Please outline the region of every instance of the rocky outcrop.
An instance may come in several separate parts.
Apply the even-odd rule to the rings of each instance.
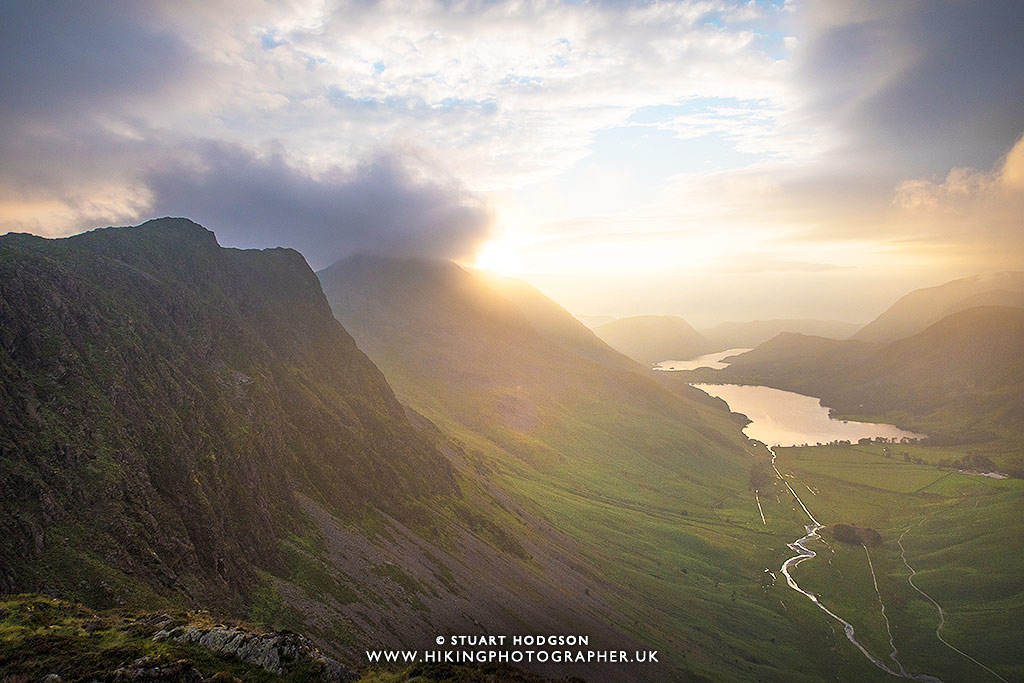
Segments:
[[[158,631],[153,639],[169,639],[179,642],[197,644],[218,654],[232,656],[241,661],[278,675],[291,673],[298,669],[316,673],[318,680],[332,683],[354,681],[359,678],[357,673],[321,653],[305,637],[289,633],[255,633],[234,627],[216,626],[205,628],[189,625]]]
[[[115,670],[113,679],[114,683],[204,683],[204,678],[201,672],[188,660],[168,661],[164,658],[153,656],[146,656],[138,659],[124,665]]]

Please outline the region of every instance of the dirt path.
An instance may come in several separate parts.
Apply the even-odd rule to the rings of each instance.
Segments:
[[[924,517],[918,523],[904,530],[897,540],[898,545],[900,549],[902,561],[911,573],[907,580],[912,588],[928,600],[936,607],[939,617],[939,623],[935,632],[937,639],[950,649],[966,658],[1005,683],[1009,683],[1006,679],[968,654],[952,645],[943,638],[941,632],[945,623],[943,607],[931,596],[918,587],[913,580],[918,572],[908,563],[902,540],[910,530],[924,521]]]

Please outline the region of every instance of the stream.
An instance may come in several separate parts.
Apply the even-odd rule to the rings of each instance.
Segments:
[[[806,545],[821,538],[817,532],[824,527],[813,515],[775,465],[776,455],[773,448],[769,447],[772,457],[771,463],[774,471],[800,505],[812,524],[805,525],[806,535],[786,545],[797,553],[782,564],[781,570],[790,588],[804,595],[820,609],[842,625],[847,639],[870,661],[878,668],[893,676],[931,683],[943,683],[941,679],[927,674],[907,673],[897,659],[895,645],[890,656],[899,667],[899,671],[893,670],[881,660],[873,655],[856,639],[854,626],[823,605],[813,592],[801,588],[789,571],[803,562],[816,557],[816,553]]]

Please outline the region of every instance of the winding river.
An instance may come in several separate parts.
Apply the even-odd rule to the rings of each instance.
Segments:
[[[888,656],[895,665],[895,669],[873,654],[857,639],[854,626],[822,603],[816,594],[801,587],[792,575],[792,569],[818,555],[809,545],[821,539],[819,532],[824,526],[814,515],[777,467],[774,447],[826,443],[838,440],[855,441],[864,437],[915,438],[921,436],[890,425],[835,420],[816,398],[760,386],[694,384],[697,388],[726,401],[733,411],[745,414],[751,421],[744,430],[747,436],[767,444],[772,457],[770,466],[800,506],[809,521],[804,527],[805,535],[786,545],[796,553],[784,561],[780,569],[789,587],[806,597],[823,612],[841,625],[848,640],[876,667],[893,676],[928,683],[944,683],[933,675],[908,672],[901,663],[890,630],[889,639],[892,649]],[[875,588],[888,629],[888,621],[876,581]],[[868,553],[868,560],[874,580],[874,570]],[[758,498],[759,511],[764,519]]]
[[[772,457],[772,467],[778,478],[782,481],[806,514],[811,523],[805,526],[806,535],[786,545],[797,553],[782,564],[781,571],[785,577],[789,587],[805,596],[821,610],[842,625],[847,639],[870,661],[880,669],[894,676],[930,683],[943,683],[941,679],[927,674],[908,673],[896,657],[897,653],[894,645],[890,657],[897,665],[899,670],[894,670],[869,652],[856,638],[854,626],[824,605],[813,592],[801,588],[791,574],[790,570],[802,563],[815,557],[817,553],[806,545],[821,538],[817,532],[824,527],[813,515],[798,495],[782,475],[775,463],[776,455],[773,448],[769,447]]]

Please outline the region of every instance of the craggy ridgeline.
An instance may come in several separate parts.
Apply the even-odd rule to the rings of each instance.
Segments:
[[[316,279],[299,253],[289,250],[240,251],[220,248],[211,232],[184,219],[163,219],[130,229],[111,228],[56,241],[16,233],[0,238],[0,500],[0,584],[5,592],[45,589],[98,606],[184,600],[237,611],[256,594],[260,572],[285,573],[288,561],[278,541],[310,528],[299,495],[350,516],[365,506],[383,505],[399,516],[421,498],[458,493],[449,462],[412,428],[385,380],[331,316]]]
[[[0,672],[40,673],[38,658],[67,652],[52,662],[66,680],[76,680],[86,662],[113,667],[153,653],[151,645],[125,633],[95,636],[64,613],[79,610],[210,610],[211,619],[244,620],[258,629],[297,630],[350,667],[366,668],[365,648],[427,649],[437,633],[516,632],[588,633],[609,647],[640,647],[621,627],[606,600],[607,582],[587,571],[570,539],[480,482],[459,446],[397,400],[387,382],[333,316],[316,277],[298,252],[286,249],[242,250],[220,248],[212,232],[186,219],[158,219],[138,227],[101,229],[58,241],[13,233],[0,239],[0,593],[38,592],[70,601],[69,607],[35,609],[32,597],[14,599],[0,616]]]

